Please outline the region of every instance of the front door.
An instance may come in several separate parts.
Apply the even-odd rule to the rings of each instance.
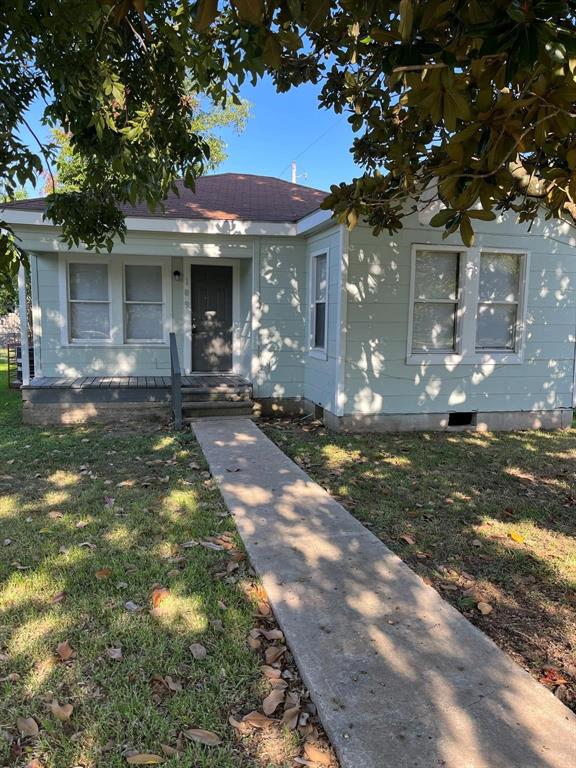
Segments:
[[[192,340],[192,370],[196,372],[228,372],[232,370],[232,293],[233,271],[231,266],[214,266],[192,265],[191,270]]]

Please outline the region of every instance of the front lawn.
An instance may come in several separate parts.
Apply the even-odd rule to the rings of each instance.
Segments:
[[[19,394],[5,390],[4,369],[0,371],[0,764],[36,768],[118,768],[133,764],[187,765],[196,768],[248,768],[292,765],[300,737],[284,728],[257,730],[244,723],[235,730],[228,722],[259,708],[270,687],[260,670],[267,643],[256,639],[255,624],[266,627],[277,644],[283,639],[266,610],[266,602],[244,560],[235,529],[190,431],[176,435],[164,429],[118,431],[98,428],[29,428],[21,425]],[[279,674],[290,655],[286,652],[275,664]],[[290,685],[299,686],[294,673]]]
[[[264,426],[268,435],[417,572],[571,708],[576,709],[576,430],[485,434],[459,433],[410,433],[355,436],[331,434],[319,424],[302,421],[275,420]]]

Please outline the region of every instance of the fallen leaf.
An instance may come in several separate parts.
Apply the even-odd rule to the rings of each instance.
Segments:
[[[63,722],[68,721],[72,715],[73,709],[73,705],[71,704],[60,705],[56,699],[51,702],[50,709],[53,715],[58,719]]]
[[[215,746],[221,743],[220,737],[214,732],[202,729],[189,729],[182,732],[185,736],[194,741],[209,746]]]
[[[39,731],[39,727],[36,721],[33,717],[19,717],[17,720],[17,727],[19,731],[23,736],[34,737],[38,735]]]
[[[41,762],[38,758],[35,758],[28,763],[27,762],[26,768],[43,768],[43,764]]]
[[[161,744],[161,747],[163,754],[169,757],[172,756],[177,756],[181,755],[181,751],[178,749],[169,745],[165,744]]]
[[[252,711],[246,715],[242,718],[242,722],[249,724],[253,727],[263,729],[269,727],[277,721],[268,717],[257,711]]]
[[[491,605],[486,602],[482,601],[477,603],[477,607],[480,612],[483,615],[487,615],[491,613],[493,609]]]
[[[190,646],[190,650],[195,660],[203,660],[207,655],[207,650],[201,643],[195,643]]]
[[[304,745],[304,754],[306,758],[321,765],[331,766],[332,761],[329,753],[320,749],[315,745],[310,742],[306,742]]]
[[[523,536],[519,533],[518,532],[513,530],[509,533],[509,537],[514,541],[518,543],[523,543],[525,540]]]
[[[399,539],[403,541],[410,546],[415,544],[415,539],[411,536],[407,534],[399,535]]]
[[[482,542],[478,539],[474,539],[471,543],[473,547],[478,547],[478,548],[482,546]]]
[[[103,568],[96,571],[95,574],[96,579],[101,580],[108,578],[111,575],[112,571],[110,568]]]
[[[121,661],[123,657],[121,648],[116,648],[107,648],[106,653],[110,659],[117,661]]]
[[[153,608],[156,608],[169,597],[170,594],[168,589],[164,587],[158,587],[153,590],[152,595],[152,600]]]
[[[58,604],[64,600],[66,596],[66,591],[62,591],[58,593],[51,599],[51,604]]]
[[[141,610],[141,607],[136,604],[132,601],[127,601],[124,605],[125,609],[131,612],[137,612]]]
[[[286,652],[287,648],[284,646],[271,646],[265,651],[265,656],[266,664],[270,665],[274,663]]]
[[[551,686],[563,685],[569,682],[568,680],[562,676],[562,674],[557,670],[553,668],[549,668],[545,670],[544,675],[539,679],[544,685]]]
[[[261,616],[269,616],[271,613],[271,609],[268,603],[264,601],[260,601],[258,604],[258,611]]]
[[[159,764],[163,762],[163,758],[159,755],[148,753],[140,753],[136,754],[130,755],[126,757],[127,763],[133,765],[150,765]]]
[[[68,640],[66,640],[57,644],[56,652],[62,661],[68,661],[76,654],[70,645]]]
[[[278,688],[274,688],[271,692],[263,701],[262,705],[263,711],[265,715],[271,715],[284,700],[285,696],[284,691]]]
[[[261,633],[268,641],[281,640],[284,638],[284,633],[279,629],[275,629],[269,630],[261,629]]]
[[[261,666],[261,670],[266,677],[271,680],[275,680],[280,679],[281,675],[281,670],[267,665]]]
[[[292,707],[285,710],[283,716],[282,720],[283,724],[287,726],[291,730],[295,730],[297,726],[300,713],[300,707]]]

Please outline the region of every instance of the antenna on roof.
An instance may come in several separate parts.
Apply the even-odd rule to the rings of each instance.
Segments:
[[[297,165],[294,159],[291,164],[291,184],[297,184],[298,182]],[[300,178],[303,178],[305,181],[308,177],[308,172],[303,172],[305,173],[300,174]]]

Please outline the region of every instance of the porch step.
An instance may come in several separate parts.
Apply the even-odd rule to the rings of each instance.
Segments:
[[[235,401],[225,400],[211,400],[187,402],[182,402],[183,420],[186,424],[196,418],[221,416],[249,416],[258,415],[258,409],[256,405],[251,399]]]
[[[241,401],[250,400],[252,395],[252,389],[248,387],[247,388],[225,391],[216,391],[212,389],[202,391],[194,390],[182,389],[182,399],[183,403],[190,402],[212,402]]]

